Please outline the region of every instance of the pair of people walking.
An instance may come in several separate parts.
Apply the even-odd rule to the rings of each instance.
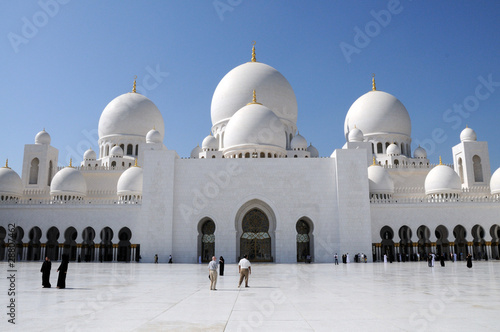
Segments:
[[[221,256],[218,264],[215,256],[213,256],[212,259],[208,265],[210,284],[210,290],[216,290],[217,276],[217,268],[220,263],[220,275],[223,275],[224,271],[224,260],[222,256]],[[238,265],[240,277],[239,279],[238,288],[241,286],[243,279],[245,280],[245,287],[249,287],[248,284],[248,279],[251,272],[251,264],[248,259],[248,255],[244,255],[244,258],[240,260]]]
[[[56,272],[59,272],[57,283],[57,288],[62,289],[66,288],[66,277],[68,268],[69,258],[65,253],[62,257],[62,262]],[[50,280],[51,264],[50,258],[46,257],[43,263],[40,271],[42,274],[42,284],[43,288],[51,288]]]

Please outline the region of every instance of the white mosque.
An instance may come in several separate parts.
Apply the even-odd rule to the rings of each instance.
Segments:
[[[256,60],[254,47],[251,61],[238,66],[225,75],[214,92],[211,106],[212,132],[191,153],[190,158],[182,158],[163,144],[164,122],[161,112],[150,99],[134,91],[115,97],[104,109],[98,124],[99,151],[86,150],[81,165],[58,166],[58,150],[51,145],[51,136],[44,130],[36,135],[34,144],[25,145],[22,174],[18,174],[6,165],[0,171],[0,259],[7,260],[10,252],[15,252],[16,260],[39,261],[46,255],[57,261],[65,253],[73,260],[102,262],[127,261],[151,262],[156,253],[164,263],[171,254],[175,262],[192,263],[209,260],[212,255],[223,256],[231,264],[247,253],[251,261],[286,263],[305,261],[308,256],[315,262],[332,262],[334,253],[364,253],[370,261],[379,261],[384,254],[412,260],[429,252],[464,255],[470,253],[477,258],[499,259],[500,225],[500,169],[491,175],[487,142],[479,142],[473,129],[465,127],[452,150],[453,165],[431,164],[421,146],[411,152],[411,123],[409,113],[401,102],[391,94],[377,90],[373,79],[372,90],[358,98],[347,112],[344,128],[346,144],[328,157],[319,157],[318,150],[299,134],[297,122],[298,107],[294,91],[283,75],[272,67]]]

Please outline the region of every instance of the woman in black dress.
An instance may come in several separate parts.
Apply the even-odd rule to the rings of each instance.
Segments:
[[[42,265],[40,272],[42,272],[42,282],[43,288],[51,288],[50,279],[51,266],[51,262],[49,258],[47,257],[46,256],[45,260]]]
[[[466,258],[467,264],[467,266],[468,268],[472,268],[472,255],[470,254],[468,254]]]
[[[68,269],[69,258],[67,254],[63,254],[65,255],[62,255],[62,261],[58,269],[57,268],[57,272],[59,272],[57,284],[57,288],[62,289],[64,289],[66,285],[65,283],[67,271]]]
[[[223,256],[220,256],[219,263],[219,275],[222,276],[224,275],[224,260]]]

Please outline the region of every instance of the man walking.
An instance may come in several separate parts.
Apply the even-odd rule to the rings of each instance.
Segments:
[[[218,266],[215,255],[214,257],[213,255],[212,260],[208,265],[210,281],[210,290],[216,290],[217,276],[217,270]]]
[[[245,287],[249,287],[248,284],[248,280],[249,276],[251,273],[251,264],[248,259],[248,255],[244,255],[243,259],[239,260],[239,266],[238,264],[240,277],[239,279],[238,288],[240,287],[243,280],[244,278],[245,280]]]
[[[338,260],[338,255],[336,252],[334,256],[335,261],[335,265],[339,265]]]

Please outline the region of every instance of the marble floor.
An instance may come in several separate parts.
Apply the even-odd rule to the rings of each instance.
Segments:
[[[11,284],[9,268],[5,262],[0,263],[1,277],[0,305],[2,309],[0,331],[249,331],[498,331],[500,327],[500,261],[476,262],[471,270],[463,262],[447,263],[445,267],[428,268],[425,263],[354,263],[336,266],[332,264],[254,264],[249,288],[237,288],[238,277],[236,265],[226,265],[224,276],[219,277],[216,291],[210,291],[206,265],[177,264],[95,263],[70,263],[67,278],[67,289],[42,289],[41,282],[40,263],[16,263],[14,275],[15,298],[7,294]],[[15,301],[15,325],[8,322],[9,302],[12,297]],[[51,284],[56,285],[58,262],[53,262]]]

